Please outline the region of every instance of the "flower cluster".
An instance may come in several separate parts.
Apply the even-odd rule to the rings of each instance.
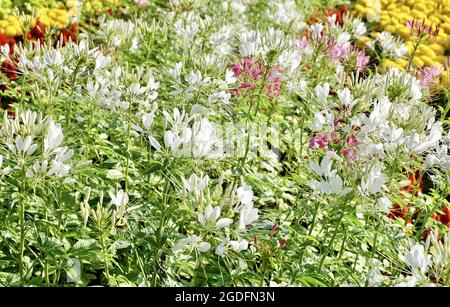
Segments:
[[[37,177],[41,176],[45,177],[54,176],[63,177],[67,175],[71,167],[67,162],[73,154],[73,150],[69,150],[67,146],[61,146],[63,142],[64,138],[61,125],[56,123],[50,117],[44,117],[40,114],[28,110],[23,113],[17,112],[14,119],[10,119],[5,115],[0,131],[0,136],[2,139],[2,158],[3,166],[7,165],[8,173],[15,171],[19,172],[24,171],[27,177]]]
[[[268,70],[260,63],[256,60],[251,60],[246,58],[239,64],[233,64],[232,70],[239,84],[237,88],[230,91],[235,94],[238,94],[243,91],[250,91],[259,89],[258,83],[264,83],[264,91],[272,98],[279,95],[281,92],[281,84],[282,74],[281,70],[278,66],[274,66]]]
[[[450,19],[447,17],[450,12],[448,8],[449,2],[445,1],[396,1],[374,0],[361,0],[355,5],[354,10],[356,15],[366,18],[370,21],[375,21],[376,25],[373,29],[372,36],[376,38],[381,31],[386,31],[403,39],[410,55],[414,52],[414,45],[417,37],[423,35],[427,36],[428,43],[420,45],[416,51],[417,53],[414,57],[413,62],[416,67],[420,68],[433,65],[437,67],[444,64],[447,59],[445,52],[450,46]],[[391,67],[406,68],[409,62],[402,58],[391,61],[387,61],[385,65]]]
[[[191,234],[186,238],[179,241],[172,249],[175,253],[182,249],[189,247],[203,253],[209,252],[213,246],[214,253],[219,256],[223,257],[231,252],[241,252],[247,250],[249,246],[249,241],[245,238],[251,235],[252,224],[257,223],[259,216],[258,209],[254,208],[253,199],[254,195],[251,187],[246,185],[236,188],[236,195],[238,199],[238,203],[231,207],[231,211],[239,214],[239,218],[235,220],[229,217],[221,217],[224,208],[219,205],[214,207],[210,204],[206,205],[203,211],[200,209],[210,197],[203,194],[208,194],[208,177],[200,176],[192,174],[188,181],[182,176],[184,195],[195,194],[196,204],[200,212],[197,217],[198,222],[202,228],[208,229],[214,236],[205,235],[203,238],[196,234]],[[234,225],[235,229],[231,232],[233,236],[237,236],[233,241],[230,237],[230,230]]]

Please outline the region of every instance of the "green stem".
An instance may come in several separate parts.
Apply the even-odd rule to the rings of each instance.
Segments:
[[[338,232],[340,226],[344,216],[345,211],[343,210],[342,210],[339,218],[338,223],[335,228],[335,230],[327,248],[320,261],[318,269],[319,273],[321,271],[324,261],[326,257],[330,251],[332,247]]]
[[[376,251],[377,240],[378,238],[379,233],[379,229],[381,225],[381,218],[377,225],[375,229],[375,233],[372,249],[371,257],[372,261],[372,265],[373,265],[373,261]],[[366,278],[365,285],[365,287],[368,287],[369,285],[369,280],[370,279]]]
[[[199,282],[198,276],[198,272],[200,269],[202,265],[202,255],[198,253],[197,256],[197,262],[196,267],[195,269],[193,278],[192,283],[194,287],[199,287],[198,280]]]
[[[310,237],[315,226],[317,214],[320,206],[320,202],[316,202],[318,203],[316,204],[313,216],[313,219],[311,225],[309,227],[308,233],[308,237]],[[303,250],[300,256],[300,260],[299,262],[301,267],[303,261],[304,255],[304,250]]]
[[[108,261],[106,256],[107,254],[107,250],[104,238],[104,234],[103,225],[101,225],[100,232],[101,245],[102,247],[103,259],[105,270],[106,275],[108,283],[109,285],[110,277],[108,265]]]
[[[409,72],[412,64],[412,62],[416,54],[418,48],[421,42],[422,38],[420,36],[419,38],[415,44],[414,47],[413,51],[409,60],[408,64],[406,68],[406,71]]]
[[[48,270],[48,259],[46,259],[44,264],[44,268],[45,280],[47,286],[50,286],[50,282]]]
[[[439,199],[435,201],[431,210],[425,217],[421,226],[419,230],[416,234],[416,238],[418,239],[423,233],[423,231],[425,227],[427,224],[428,219],[433,215],[436,210],[441,204],[441,203],[440,199]],[[414,229],[415,227],[417,222],[418,222],[420,214],[419,215],[414,224]]]
[[[128,189],[128,181],[129,167],[131,156],[130,158],[131,152],[130,148],[131,128],[131,119],[129,115],[128,118],[127,130],[126,147],[126,160],[125,179],[125,190],[127,193]],[[129,112],[130,114],[131,106],[132,105],[130,105],[128,114]]]
[[[260,283],[260,287],[263,287],[264,285],[265,278],[267,270],[265,270],[262,275],[261,278]]]
[[[344,225],[343,229],[344,227],[344,236],[343,240],[339,254],[338,259],[341,259],[342,257],[345,246],[345,245],[348,235],[346,227]]]
[[[25,215],[25,210],[24,203],[23,199],[21,199],[20,206],[19,218],[20,228],[20,242],[19,261],[19,265],[20,277],[22,286],[26,285],[25,284],[24,267],[23,259],[24,257],[25,235],[24,223]]]
[[[25,285],[25,281],[24,262],[25,236],[25,203],[24,199],[26,191],[26,184],[25,175],[26,171],[25,170],[25,166],[22,166],[22,168],[23,180],[21,189],[23,194],[21,195],[20,202],[19,213],[20,235],[19,260],[19,268],[21,284],[23,286]]]
[[[251,104],[250,103],[249,108],[247,114],[246,125],[248,132],[246,143],[246,147],[245,152],[243,159],[241,159],[241,169],[244,166],[249,152],[250,138],[252,130],[251,129],[251,125],[249,128],[249,122],[251,118],[250,112],[251,108]],[[253,116],[255,118],[258,113],[262,96],[265,87],[268,74],[269,73],[266,73],[263,78],[261,87],[257,96],[255,110]]]
[[[71,122],[73,110],[73,98],[75,91],[75,83],[77,75],[81,65],[81,61],[78,61],[73,74],[71,82],[71,92],[69,96],[69,110],[68,114],[66,118],[66,126],[68,127]]]
[[[317,202],[316,206],[315,207],[315,211],[314,211],[312,223],[308,232],[308,236],[311,236],[313,230],[315,226],[317,214],[320,206],[320,202]]]
[[[440,120],[441,122],[445,122],[446,116],[447,114],[450,110],[450,99],[448,91],[446,96],[447,100],[446,105],[441,114]]]
[[[161,213],[160,222],[157,231],[155,235],[156,249],[154,257],[153,272],[151,283],[152,288],[157,286],[158,272],[160,268],[159,261],[160,261],[162,249],[161,242],[164,233],[165,217],[165,211],[167,203],[167,194],[170,186],[170,182],[166,177],[163,195],[163,200],[161,206]]]

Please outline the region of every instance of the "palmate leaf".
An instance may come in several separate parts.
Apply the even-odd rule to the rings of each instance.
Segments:
[[[123,240],[116,240],[109,248],[109,249],[114,250],[123,249],[127,248],[132,245],[131,244],[130,242]]]
[[[98,245],[98,243],[96,239],[79,239],[72,247],[72,249],[76,250],[80,249],[83,250],[87,250],[96,248]]]

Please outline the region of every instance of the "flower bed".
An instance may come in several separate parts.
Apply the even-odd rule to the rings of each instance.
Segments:
[[[8,24],[0,24],[1,91],[0,152],[0,285],[18,286],[448,286],[450,282],[450,150],[449,121],[450,90],[445,87],[446,67],[445,23],[430,17],[422,22],[416,12],[387,20],[397,6],[383,2],[369,9],[369,2],[325,8],[308,2],[284,1],[235,0],[217,3],[213,1],[117,1],[99,2],[94,0],[78,8],[69,0],[65,10],[58,0],[42,7],[34,0],[37,16],[21,5],[17,19],[7,15]],[[407,33],[396,29],[405,16]],[[428,48],[435,53],[425,64]]]

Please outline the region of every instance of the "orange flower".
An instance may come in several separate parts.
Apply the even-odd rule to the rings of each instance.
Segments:
[[[413,173],[409,173],[408,176],[409,181],[410,179],[410,183],[408,186],[404,187],[401,188],[402,191],[406,191],[411,194],[415,194],[413,195],[417,197],[419,192],[422,192],[424,185],[424,181],[422,178],[419,183],[418,181],[421,177],[420,173],[418,170]]]
[[[442,209],[443,213],[438,213],[434,214],[432,218],[437,221],[440,222],[450,228],[450,207],[447,207],[447,206]]]
[[[424,187],[424,181],[421,177],[421,175],[418,170],[413,173],[408,173],[408,178],[411,183],[407,186],[400,188],[401,191],[405,191],[418,197],[419,192],[422,192]],[[402,207],[396,203],[391,210],[388,216],[393,219],[398,218],[406,219],[408,215],[409,209],[409,205],[407,204]],[[401,197],[405,198],[407,197],[403,192]],[[406,222],[411,223],[412,221],[411,216],[410,219]],[[420,183],[419,181],[420,178]]]
[[[8,78],[10,81],[17,79],[17,68],[15,64],[9,61],[4,61],[1,66],[1,72],[5,74]]]
[[[61,37],[62,35],[62,45],[65,46],[69,41],[70,40],[74,43],[77,39],[79,31],[78,30],[78,24],[74,23],[70,25],[70,28],[66,29],[62,29],[60,32]]]
[[[45,43],[44,42],[44,37],[46,33],[46,30],[44,26],[40,20],[38,19],[35,26],[27,33],[26,38],[27,40],[40,41],[41,44]]]
[[[2,46],[8,44],[10,48],[10,54],[12,54],[14,49],[15,43],[16,42],[14,38],[10,38],[8,37],[4,34],[0,33],[0,46]]]
[[[336,15],[336,21],[341,27],[343,24],[343,17],[348,13],[348,9],[347,5],[345,5],[341,8],[332,9],[328,9],[327,14],[329,16]]]

